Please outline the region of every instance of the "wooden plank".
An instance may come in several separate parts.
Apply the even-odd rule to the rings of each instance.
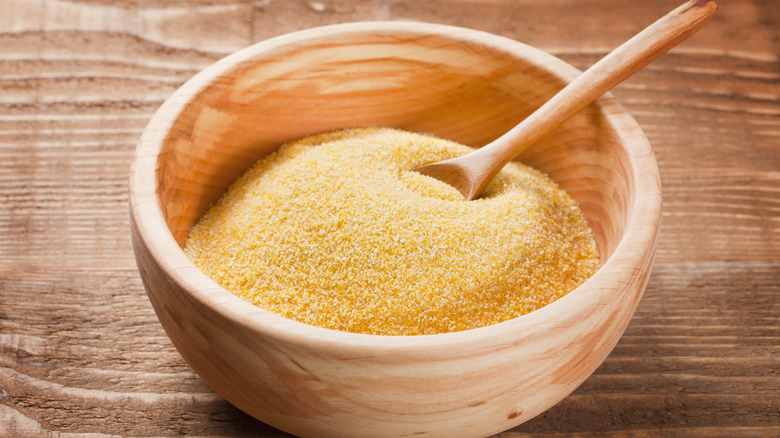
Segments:
[[[54,73],[59,68],[66,73],[104,68],[102,64],[52,60],[33,67],[29,61],[5,61],[0,72],[0,84],[5,90],[0,103],[0,150],[4,157],[0,169],[0,181],[6,189],[0,195],[5,203],[14,207],[0,212],[0,224],[8,230],[0,239],[0,253],[15,256],[0,258],[0,268],[40,269],[51,264],[75,269],[104,264],[113,258],[121,269],[132,266],[126,229],[126,183],[135,143],[151,113],[201,61],[182,56],[179,65],[193,65],[182,72],[131,64],[126,75],[112,64],[109,74],[85,74],[83,78],[67,79]],[[661,171],[665,200],[659,258],[669,261],[777,259],[780,255],[780,156],[776,148],[780,132],[780,99],[769,100],[780,79],[771,64],[734,58],[720,59],[733,62],[731,73],[748,69],[761,77],[703,75],[699,72],[711,61],[692,56],[658,60],[653,71],[637,75],[646,85],[621,87],[615,92],[635,114],[653,144]],[[684,84],[701,83],[726,91],[719,94],[686,93]],[[17,71],[27,70],[33,79],[24,79]],[[746,90],[759,90],[761,98],[753,98]],[[66,246],[70,257],[58,257]],[[750,106],[740,112],[741,99]],[[696,160],[695,168],[686,164]]]
[[[264,436],[282,436],[238,412],[210,390],[183,362],[159,326],[134,270],[82,272],[64,271],[7,273],[0,276],[2,318],[0,322],[0,404],[16,412],[10,418],[21,416],[40,422],[44,430],[141,435],[166,433],[171,426],[185,427],[193,434],[239,434],[250,430]],[[591,378],[556,407],[512,431],[542,433],[687,428],[719,425],[736,432],[743,426],[771,428],[780,425],[780,375],[780,332],[776,322],[779,304],[775,292],[780,264],[759,262],[706,262],[657,265],[637,314],[613,352]]]
[[[683,2],[675,0],[662,0],[650,2],[625,2],[617,0],[550,0],[543,2],[532,0],[496,0],[484,1],[462,0],[431,0],[422,2],[414,0],[392,0],[392,14],[395,19],[413,19],[468,27],[506,36],[547,50],[578,53],[595,51],[606,53],[664,14]],[[719,53],[735,52],[769,56],[777,51],[773,37],[777,32],[771,27],[777,23],[780,13],[773,0],[751,0],[736,2],[720,2],[722,9],[710,24],[693,38],[674,51],[690,53],[692,50]]]

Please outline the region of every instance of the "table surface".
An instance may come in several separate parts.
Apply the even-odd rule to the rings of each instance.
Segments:
[[[339,22],[370,20],[413,20],[452,24],[493,32],[543,48],[582,69],[676,5],[678,1],[576,0],[430,0],[275,0],[0,0],[0,436],[142,435],[287,436],[237,410],[204,384],[174,349],[156,319],[137,273],[129,236],[127,181],[135,145],[152,112],[184,81],[225,54],[260,40],[298,29]],[[780,51],[780,5],[774,0],[722,0],[718,16],[700,33],[625,82],[613,91],[643,127],[657,155],[664,189],[664,214],[655,267],[644,297],[628,329],[606,361],[580,388],[547,412],[505,433],[503,437],[592,435],[607,436],[780,436]]]

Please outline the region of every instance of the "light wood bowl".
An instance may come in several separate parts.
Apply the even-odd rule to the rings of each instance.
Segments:
[[[221,288],[191,263],[180,248],[193,224],[243,170],[284,142],[308,135],[342,127],[385,126],[433,134],[474,146],[485,145],[517,123],[579,72],[551,55],[515,41],[477,31],[438,25],[393,22],[347,24],[307,30],[264,41],[227,57],[186,82],[155,114],[139,142],[130,183],[132,237],[139,270],[154,309],[171,340],[190,366],[215,390],[240,409],[273,426],[300,436],[482,436],[506,430],[539,414],[567,396],[597,368],[619,340],[642,296],[652,264],[661,214],[660,182],[654,155],[640,127],[612,96],[605,95],[518,158],[547,173],[578,201],[595,234],[603,265],[591,279],[563,298],[535,312],[493,326],[449,334],[404,337],[350,334],[306,325],[263,311]]]

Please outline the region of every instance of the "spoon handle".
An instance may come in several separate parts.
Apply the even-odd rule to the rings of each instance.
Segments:
[[[717,6],[713,0],[691,0],[670,12],[617,48],[581,74],[531,115],[512,129],[494,141],[477,151],[485,161],[492,162],[483,164],[495,167],[495,172],[487,177],[486,185],[504,165],[517,156],[531,145],[589,104],[652,61],[694,33],[711,19],[717,10]]]

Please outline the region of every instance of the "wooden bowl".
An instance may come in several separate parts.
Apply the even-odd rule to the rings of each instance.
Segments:
[[[245,169],[282,143],[306,135],[343,127],[386,126],[433,134],[479,147],[511,128],[579,72],[553,56],[513,40],[472,30],[420,23],[374,22],[329,26],[290,34],[259,43],[225,58],[185,83],[155,114],[139,142],[130,183],[132,235],[138,266],[153,307],[172,342],[191,367],[215,390],[240,409],[270,425],[300,436],[482,436],[508,429],[541,413],[568,395],[596,369],[619,340],[641,298],[652,264],[662,208],[658,170],[649,144],[634,120],[614,98],[607,94],[520,156],[520,160],[548,173],[579,202],[595,234],[603,265],[592,278],[563,298],[535,312],[493,326],[447,334],[403,337],[352,334],[310,326],[272,314],[248,303],[217,285],[190,262],[181,248],[192,225]]]

